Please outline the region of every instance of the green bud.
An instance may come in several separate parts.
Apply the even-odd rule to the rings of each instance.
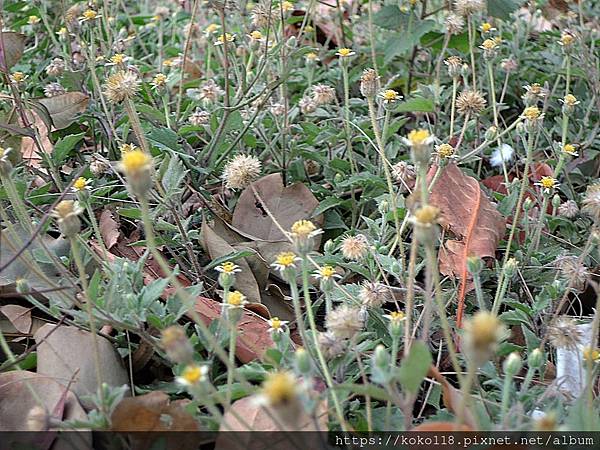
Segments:
[[[506,358],[503,364],[503,369],[505,374],[510,377],[514,377],[521,369],[522,365],[522,358],[517,352],[513,352]]]
[[[554,209],[556,210],[561,204],[561,199],[559,195],[557,194],[555,194],[552,199],[552,204]]]
[[[490,126],[486,131],[485,136],[485,140],[490,141],[491,141],[495,140],[498,133],[496,132],[498,131],[496,127],[494,126]]]
[[[528,359],[528,364],[530,368],[533,368],[538,369],[542,367],[544,363],[544,355],[542,351],[538,348],[536,348],[529,354]]]
[[[27,280],[23,278],[18,278],[16,281],[16,289],[19,294],[30,292],[30,289],[29,284]]]
[[[303,348],[298,348],[295,353],[295,361],[296,367],[299,372],[304,375],[308,375],[311,371],[312,367],[311,366],[311,360],[309,355],[307,351]]]
[[[523,208],[525,211],[529,211],[532,207],[533,206],[533,202],[531,198],[527,197],[523,202]]]
[[[385,347],[380,344],[375,348],[374,357],[374,362],[377,368],[383,371],[388,370],[390,363],[390,356]]]
[[[335,250],[335,243],[333,242],[334,241],[330,239],[326,241],[324,245],[324,253],[327,254],[332,254]]]
[[[481,271],[483,267],[482,259],[478,257],[474,256],[472,256],[467,258],[467,267],[470,273],[473,274],[479,274]]]
[[[507,262],[505,268],[507,277],[510,278],[515,274],[518,267],[518,263],[516,259],[514,258],[510,258]]]

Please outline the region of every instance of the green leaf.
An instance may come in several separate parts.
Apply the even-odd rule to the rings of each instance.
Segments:
[[[522,4],[522,0],[488,0],[487,3],[488,14],[493,17],[501,19],[506,20],[510,19],[510,15]]]
[[[421,383],[425,377],[432,363],[432,358],[428,348],[424,343],[417,341],[412,344],[409,355],[402,360],[398,373],[401,386],[407,391],[414,394],[418,392]]]
[[[141,219],[141,210],[138,208],[117,208],[117,213],[121,216],[132,219]]]
[[[149,133],[148,138],[154,145],[162,149],[167,150],[172,150],[178,152],[181,150],[181,146],[179,144],[179,137],[177,133],[167,128],[155,128]]]
[[[406,20],[407,14],[401,12],[397,5],[388,5],[381,8],[373,17],[373,23],[378,26],[384,28],[388,29],[397,30]]]
[[[329,209],[336,207],[343,203],[345,201],[341,198],[337,197],[329,197],[324,200],[320,202],[313,212],[312,217],[318,216]]]
[[[399,104],[393,111],[400,112],[434,112],[434,103],[432,99],[425,98],[421,97],[415,97]]]
[[[233,262],[239,259],[256,255],[255,251],[249,249],[241,250],[240,251],[232,252],[215,259],[209,264],[205,267],[205,270],[209,270],[225,262],[229,261]]]
[[[167,198],[171,198],[179,193],[181,185],[185,177],[188,172],[176,155],[172,155],[166,170],[162,178],[161,182],[165,190]]]
[[[422,36],[433,29],[435,25],[434,20],[426,20],[413,23],[408,29],[400,33],[394,33],[385,43],[384,48],[385,64],[389,63],[393,58],[404,53],[418,44]]]
[[[55,145],[52,154],[52,158],[55,164],[58,165],[62,164],[63,160],[64,162],[69,155],[69,154],[75,147],[84,137],[85,133],[81,133],[77,134],[71,135],[66,136],[58,141]]]

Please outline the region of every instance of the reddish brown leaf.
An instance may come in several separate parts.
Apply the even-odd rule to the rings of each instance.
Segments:
[[[454,422],[435,421],[437,422],[425,422],[413,428],[411,431],[416,432],[467,432],[474,431],[473,429],[465,425],[459,425]]]
[[[184,409],[186,401],[177,401],[171,402],[167,394],[160,391],[155,391],[144,395],[131,398],[124,398],[116,407],[111,416],[111,431],[133,433],[130,437],[132,441],[132,449],[144,449],[151,448],[158,439],[166,439],[162,444],[165,448],[176,448],[180,450],[197,448],[197,438],[188,433],[166,433],[170,432],[188,432],[199,431],[199,426],[193,416]]]
[[[17,305],[5,305],[0,308],[0,312],[10,321],[17,331],[23,334],[27,334],[30,333],[32,324],[31,309],[33,308],[27,308]]]
[[[466,175],[453,163],[444,168],[433,188],[430,197],[430,203],[440,209],[440,223],[455,239],[447,240],[440,252],[440,270],[444,275],[458,277],[461,282],[458,301],[457,322],[460,327],[464,302],[469,275],[467,269],[467,257],[474,256],[485,258],[494,257],[497,246],[505,231],[505,220],[491,203],[475,179]],[[434,167],[430,173],[431,177],[438,168]]]
[[[463,397],[462,392],[450,384],[444,376],[439,371],[436,366],[431,365],[429,372],[429,376],[435,379],[441,385],[442,389],[443,402],[447,409],[457,416],[461,407]],[[464,419],[465,425],[473,430],[477,429],[477,422],[471,412],[467,409],[464,410]]]
[[[105,245],[106,245],[107,249],[111,249],[117,242],[119,238],[120,234],[119,227],[119,223],[114,219],[113,214],[109,209],[105,209],[102,213],[100,217],[99,224],[100,232]]]

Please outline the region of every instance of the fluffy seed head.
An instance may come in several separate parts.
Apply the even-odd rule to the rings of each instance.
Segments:
[[[342,305],[328,313],[326,317],[326,329],[330,332],[337,338],[345,339],[349,339],[362,330],[364,325],[364,319],[359,308],[353,307],[346,305]]]
[[[348,236],[342,240],[341,249],[342,254],[345,259],[352,260],[360,260],[366,256],[369,248],[367,240],[365,236],[361,234],[354,236]]]
[[[331,359],[335,358],[345,353],[347,349],[348,345],[348,340],[336,337],[332,332],[320,332],[318,338],[318,343],[320,347],[323,351],[326,358]]]
[[[66,93],[66,92],[65,88],[59,83],[58,82],[54,82],[47,84],[44,88],[44,95],[47,97],[54,97]]]
[[[393,165],[391,171],[394,178],[399,184],[400,182],[399,191],[400,193],[404,193],[413,188],[416,180],[416,171],[414,165],[410,164],[405,161],[400,161]]]
[[[556,260],[555,265],[562,277],[567,280],[570,286],[577,291],[582,291],[585,287],[586,282],[589,276],[588,268],[582,264],[577,256],[569,255],[560,257]]]
[[[579,210],[578,206],[576,202],[572,200],[567,200],[560,205],[558,209],[558,214],[566,218],[571,219],[575,217],[579,214]]]
[[[587,188],[585,196],[582,202],[583,206],[581,210],[593,218],[596,222],[600,222],[600,183],[595,183]]]
[[[60,76],[64,71],[66,67],[65,61],[63,59],[59,58],[54,58],[51,62],[46,68],[46,73],[50,76]]]
[[[467,90],[460,93],[456,101],[456,107],[458,112],[464,115],[468,114],[472,116],[477,115],[485,108],[487,102],[483,96],[479,91]]]
[[[548,341],[556,348],[562,348],[574,350],[582,344],[583,334],[573,319],[566,317],[559,317],[552,322],[548,327],[547,332]]]
[[[236,156],[228,162],[223,171],[222,177],[226,188],[231,189],[243,189],[246,187],[260,175],[261,169],[261,162],[254,156],[241,154]]]
[[[362,95],[367,98],[374,98],[377,94],[380,88],[380,78],[374,69],[370,68],[364,70],[360,82],[360,90]]]
[[[362,304],[368,307],[378,307],[389,301],[390,296],[388,287],[382,283],[376,282],[365,281],[362,285],[360,292],[360,297]]]
[[[190,115],[189,120],[190,124],[195,126],[199,126],[204,125],[208,123],[210,119],[210,113],[206,111],[197,109],[197,110]]]
[[[455,0],[454,5],[455,9],[457,13],[463,16],[467,16],[484,10],[486,6],[484,0]]]
[[[465,22],[463,17],[457,14],[453,13],[449,13],[445,19],[445,24],[447,33],[454,35],[460,34],[464,28]]]
[[[336,93],[334,88],[321,84],[319,84],[312,87],[312,98],[314,102],[318,105],[324,105],[332,103],[336,97]]]
[[[136,74],[135,74],[130,71],[125,71],[121,70],[109,77],[104,86],[104,93],[109,102],[114,103],[119,103],[127,99],[133,98],[139,90],[140,86],[140,81]]]

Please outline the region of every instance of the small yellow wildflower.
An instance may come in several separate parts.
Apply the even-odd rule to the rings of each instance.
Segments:
[[[329,265],[325,265],[319,269],[315,275],[317,277],[325,280],[329,280],[330,279],[336,275],[336,271],[335,268]]]
[[[280,371],[282,372],[269,373],[262,385],[262,397],[268,405],[275,406],[279,406],[291,404],[296,399],[298,392],[298,382],[294,376],[289,372]]]
[[[283,12],[287,12],[293,10],[294,8],[294,6],[292,2],[288,1],[283,1],[281,4],[281,8]]]
[[[292,252],[283,252],[277,255],[275,263],[272,265],[279,270],[283,270],[290,267],[295,267],[295,263],[298,259],[297,255]]]
[[[385,90],[380,93],[380,97],[383,101],[384,104],[387,104],[394,103],[401,99],[401,97],[397,91],[390,89],[386,89],[388,90]]]
[[[347,58],[355,55],[356,53],[349,48],[340,48],[336,53],[336,55],[342,58]]]
[[[526,119],[531,120],[535,120],[541,117],[541,112],[538,107],[534,106],[532,106],[530,107],[525,108],[522,114]]]
[[[599,362],[600,360],[600,349],[597,348],[585,347],[583,351],[583,357],[584,361],[589,362]]]
[[[311,221],[305,220],[299,220],[294,223],[291,228],[291,233],[296,236],[302,236],[300,237],[309,236],[314,233],[317,229],[315,225]]]
[[[197,385],[205,380],[209,369],[205,366],[200,366],[196,364],[191,364],[186,366],[181,374],[181,376],[177,377],[177,382],[185,386],[193,386]]]
[[[568,94],[560,101],[566,106],[571,108],[575,106],[580,103],[577,99],[573,94]]]
[[[127,59],[126,55],[121,53],[117,53],[110,58],[111,63],[116,65],[119,64],[123,64]]]
[[[485,39],[480,47],[481,48],[485,50],[495,50],[498,44],[496,40],[492,39],[486,39],[486,41]]]
[[[261,32],[257,30],[253,31],[252,31],[249,36],[252,40],[257,41],[259,41],[264,38]]]
[[[10,75],[10,79],[15,83],[20,83],[24,81],[27,77],[23,72],[19,71],[15,71]]]
[[[220,35],[215,42],[214,45],[223,45],[225,41],[228,43],[234,42],[236,36],[229,33],[225,33]]]
[[[555,188],[559,186],[559,185],[556,179],[550,176],[542,176],[538,183],[534,183],[538,186],[542,188],[542,189],[545,193],[549,193]]]
[[[241,272],[241,268],[232,262],[228,261],[216,267],[215,270],[222,273],[229,274],[238,273],[236,272]]]
[[[81,22],[82,21],[92,21],[98,18],[98,12],[92,9],[88,9],[83,12],[81,19],[80,17]]]
[[[281,333],[284,331],[284,327],[290,322],[281,320],[277,317],[272,317],[271,319],[267,321],[270,327],[268,331],[279,333]]]
[[[153,88],[157,89],[166,85],[167,80],[167,76],[163,73],[159,73],[154,76],[151,85],[152,83]]]
[[[205,29],[205,34],[209,35],[215,32],[219,29],[219,25],[215,24],[209,24]]]
[[[73,184],[72,189],[76,192],[80,192],[89,189],[89,185],[92,181],[83,177],[79,177]]]
[[[246,298],[241,292],[236,290],[232,292],[227,293],[226,298],[227,307],[232,308],[240,308],[244,307],[247,303]]]
[[[436,147],[437,153],[437,155],[442,158],[451,158],[455,155],[455,151],[454,147],[447,143],[444,143]]]
[[[414,214],[414,221],[421,225],[431,225],[435,223],[439,215],[440,210],[436,207],[431,205],[425,205],[417,210]]]
[[[28,18],[28,24],[30,25],[34,25],[40,22],[41,20],[38,16],[34,15],[30,15]]]
[[[397,325],[401,322],[405,320],[406,317],[404,312],[400,311],[393,311],[388,314],[383,315],[383,317],[388,319],[393,325]]]
[[[127,176],[136,175],[144,171],[149,170],[147,169],[153,165],[153,158],[142,150],[132,145],[133,149],[122,152],[122,157],[120,165],[122,170]]]
[[[428,130],[424,129],[415,129],[410,131],[405,142],[410,146],[416,146],[427,145],[431,142],[433,137],[430,134]]]
[[[573,144],[565,144],[563,147],[563,152],[570,156],[574,156],[574,157],[578,156],[578,154],[576,150],[576,146]]]
[[[482,32],[483,33],[488,33],[495,30],[490,23],[486,22],[485,21],[482,25],[481,23],[480,29]]]

